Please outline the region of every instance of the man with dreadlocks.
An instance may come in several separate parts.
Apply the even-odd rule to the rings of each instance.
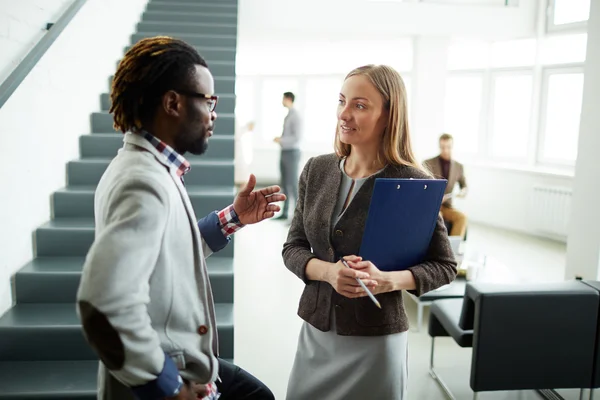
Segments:
[[[190,170],[190,163],[182,156],[187,152],[198,155],[205,151],[215,123],[217,98],[214,94],[214,81],[206,63],[194,48],[181,41],[165,37],[142,39],[129,50],[119,65],[114,78],[111,96],[115,128],[124,133],[124,145],[105,172],[95,192],[96,238],[86,258],[77,298],[77,309],[86,338],[100,358],[98,396],[100,400],[217,398],[259,400],[274,398],[270,390],[252,375],[236,366],[218,358],[217,329],[214,306],[205,258],[226,246],[230,235],[245,225],[271,218],[279,208],[275,203],[286,199],[277,185],[254,191],[255,179],[253,175],[229,207],[197,221],[184,185],[183,176]]]

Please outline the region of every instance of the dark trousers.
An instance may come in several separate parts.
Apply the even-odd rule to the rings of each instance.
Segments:
[[[287,199],[284,203],[282,210],[282,216],[287,217],[291,197],[296,203],[298,196],[298,182],[299,174],[298,174],[300,159],[300,149],[293,149],[291,150],[282,150],[280,158],[280,171],[281,183],[280,185],[283,192],[287,197]]]
[[[219,400],[274,400],[275,398],[269,388],[251,374],[237,366],[219,358],[219,376],[221,381],[217,380],[217,387],[221,395]],[[101,365],[100,372],[103,376],[104,385],[101,389],[101,393],[98,397],[99,400],[135,400],[131,390],[118,381]]]
[[[217,387],[221,395],[219,400],[274,400],[275,398],[269,388],[251,374],[237,366],[219,358],[219,375],[221,382],[217,381]]]

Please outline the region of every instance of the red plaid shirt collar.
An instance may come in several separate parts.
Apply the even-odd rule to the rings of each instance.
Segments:
[[[191,170],[191,166],[189,162],[183,156],[178,153],[171,147],[145,130],[138,133],[143,137],[156,148],[159,152],[165,156],[169,163],[175,167],[177,175],[181,178],[184,175]]]

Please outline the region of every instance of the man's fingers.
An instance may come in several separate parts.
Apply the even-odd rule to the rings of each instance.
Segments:
[[[284,194],[276,193],[278,194],[274,194],[266,196],[265,197],[269,203],[284,201],[287,199],[286,195]]]

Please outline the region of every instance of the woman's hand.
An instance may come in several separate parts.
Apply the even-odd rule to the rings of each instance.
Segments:
[[[378,283],[373,289],[369,288],[373,294],[377,294],[389,292],[396,290],[392,276],[389,272],[380,271],[371,261],[364,261],[361,259],[357,260],[353,260],[347,261],[348,264],[354,271],[368,274],[371,279]]]
[[[367,272],[345,267],[341,261],[338,261],[331,269],[327,277],[326,281],[333,287],[335,291],[344,296],[350,298],[362,297],[367,295],[363,288],[359,284],[356,280],[356,278],[361,279],[366,286],[372,291],[378,284],[376,280],[370,279],[372,278]],[[351,261],[358,262],[362,259],[361,258],[353,255],[344,257],[349,266]]]

